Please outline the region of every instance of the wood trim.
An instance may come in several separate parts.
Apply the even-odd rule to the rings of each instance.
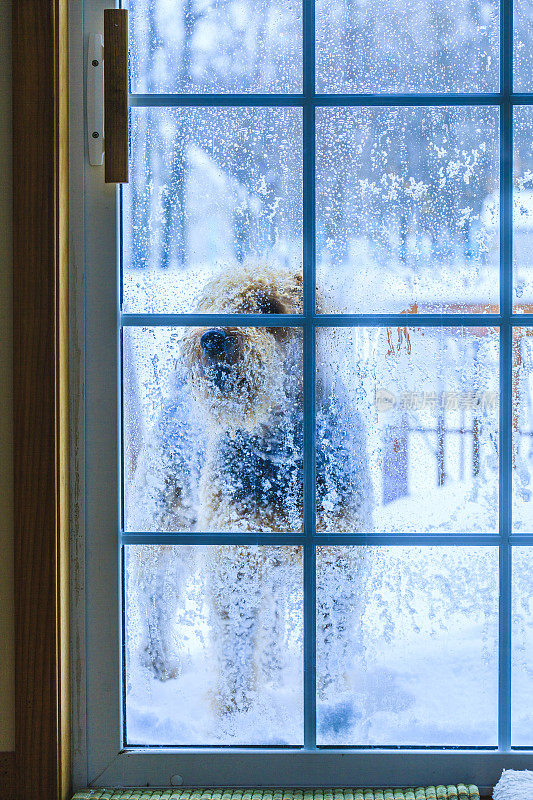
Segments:
[[[31,800],[38,795],[51,800],[68,797],[70,789],[68,586],[68,304],[68,73],[67,0],[17,0],[13,4],[13,167],[14,359],[15,650],[15,780],[17,800]]]
[[[15,752],[0,752],[0,800],[15,800]]]
[[[126,9],[104,9],[104,87],[105,107],[104,111],[105,129],[105,183],[127,183],[129,178],[128,146],[128,13]]]

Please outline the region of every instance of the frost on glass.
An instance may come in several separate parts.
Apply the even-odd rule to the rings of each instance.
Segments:
[[[327,515],[322,526],[327,532],[362,532],[391,533],[485,533],[498,531],[499,344],[497,330],[489,328],[356,328],[320,329],[317,334],[317,408],[329,408],[329,413],[338,420],[331,431],[317,412],[317,497],[323,491],[322,507],[327,507],[327,501],[344,506],[352,517],[347,524]],[[360,516],[353,515],[351,488],[354,474],[359,483]],[[343,486],[341,480],[333,484],[327,477],[332,468],[349,476]],[[338,430],[343,430],[344,446],[331,450]],[[322,516],[318,508],[317,523],[320,530]]]
[[[303,744],[302,578],[302,553],[298,547],[136,545],[125,547],[125,675],[126,743],[133,745],[242,745]]]
[[[300,531],[302,527],[303,464],[302,333],[299,328],[175,328],[157,327],[123,329],[124,377],[124,528],[129,531],[270,532]]]
[[[334,309],[356,313],[418,312],[467,313],[497,311],[499,303],[499,233],[497,221],[499,189],[499,133],[498,110],[491,107],[463,108],[375,107],[367,108],[317,108],[317,197],[316,232],[317,254],[317,281],[319,290],[329,292]]]
[[[299,92],[302,84],[302,13],[300,0],[128,0],[129,20],[131,91],[137,93],[240,93]]]
[[[514,294],[513,300],[515,313],[533,313],[533,147],[532,142],[533,108],[521,106],[514,109],[514,127],[513,132],[514,154],[513,181],[513,272]]]
[[[514,11],[513,15],[514,31],[514,91],[525,92],[533,92],[533,56],[531,44],[533,37],[533,0],[514,0]]]
[[[513,368],[512,397],[513,406],[512,421],[513,451],[512,465],[513,469],[513,531],[519,533],[533,533],[533,527],[533,392],[533,328],[513,328]]]
[[[123,186],[123,310],[130,313],[192,312],[201,304],[206,286],[217,275],[233,273],[243,263],[251,262],[277,269],[302,270],[302,133],[301,110],[292,108],[131,108],[131,156],[130,183]],[[209,311],[230,311],[219,297]]]
[[[316,528],[318,532],[341,533],[373,532],[374,503],[372,477],[366,427],[369,420],[358,402],[363,386],[364,379],[361,372],[353,372],[354,358],[352,347],[355,339],[363,338],[370,332],[351,329],[340,332],[339,337],[333,329],[317,328],[316,333],[316,376],[315,421],[316,455],[315,465],[316,479]]]
[[[533,741],[533,547],[514,547],[512,551],[512,571],[513,576],[512,589],[512,668],[511,691],[512,695],[511,716],[512,729],[511,734],[512,745],[518,747],[531,746]]]
[[[317,744],[340,745],[496,746],[497,742],[498,638],[498,553],[495,547],[410,547],[398,546],[365,548],[357,547],[318,547],[317,560]]]
[[[317,0],[316,21],[317,86],[319,92],[345,93],[414,92],[474,92],[497,91],[499,79],[499,4],[496,0],[449,0],[445,3],[438,0],[379,0],[373,3],[362,0]]]

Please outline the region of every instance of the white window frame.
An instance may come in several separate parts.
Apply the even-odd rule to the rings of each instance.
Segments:
[[[489,543],[500,546],[500,716],[498,749],[458,749],[286,748],[123,748],[121,741],[121,660],[119,510],[117,477],[120,469],[119,336],[120,322],[118,311],[119,207],[117,186],[104,184],[103,168],[88,166],[84,126],[84,69],[88,35],[102,32],[104,8],[115,5],[104,0],[70,0],[70,98],[71,360],[73,497],[72,538],[73,788],[92,786],[169,786],[181,779],[184,786],[294,786],[419,785],[468,781],[486,789],[496,783],[503,768],[533,768],[533,750],[510,749],[510,556],[512,543],[533,544],[533,536],[512,536],[510,528],[510,484],[501,489],[500,533],[490,537],[470,537],[468,544]],[[497,95],[456,98],[455,103],[491,103],[501,108],[502,169],[501,314],[492,316],[501,330],[502,384],[501,421],[510,417],[511,324],[533,324],[533,319],[511,316],[511,152],[510,125],[513,103],[532,104],[533,96],[512,95],[512,0],[502,0],[501,25],[501,91]],[[500,464],[510,477],[510,425],[500,425]],[[304,47],[312,47],[313,14],[309,1],[304,0]],[[420,98],[395,97],[393,101],[369,97],[367,104],[424,105]],[[303,71],[305,92],[313,83],[312,59]],[[304,101],[304,135],[316,105]],[[432,543],[454,545],[454,537],[446,536]],[[454,316],[454,322],[468,324],[466,317]],[[312,205],[306,204],[304,214],[312,215]],[[375,325],[375,318],[359,318]],[[310,166],[307,180],[314,178]]]

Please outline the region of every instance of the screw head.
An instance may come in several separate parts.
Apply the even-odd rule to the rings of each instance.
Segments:
[[[92,134],[92,138],[96,139],[99,138],[99,133],[98,131],[94,131]]]
[[[92,62],[91,61],[93,67],[97,67],[99,65],[99,61],[97,59],[93,59]]]

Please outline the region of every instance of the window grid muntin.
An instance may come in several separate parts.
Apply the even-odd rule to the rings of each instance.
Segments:
[[[456,533],[451,534],[441,533],[416,534],[386,533],[358,534],[334,533],[329,534],[323,533],[317,534],[312,538],[315,546],[352,544],[374,546],[407,546],[496,546],[507,538],[498,534]],[[271,534],[227,532],[222,533],[204,532],[185,533],[181,532],[152,533],[128,531],[122,534],[122,543],[127,545],[136,544],[195,544],[221,545],[223,536],[223,543],[250,545],[303,545],[306,541],[305,534],[287,532]],[[533,534],[515,534],[509,537],[510,545],[533,545]]]
[[[512,450],[512,329],[510,319],[512,312],[512,188],[513,162],[512,139],[512,107],[510,101],[513,90],[513,0],[500,0],[500,91],[502,95],[500,110],[500,312],[502,319],[500,330],[500,377],[499,472],[499,643],[498,686],[498,745],[500,751],[509,751],[511,744],[511,656],[510,641],[511,619],[511,549],[509,538],[511,532]]]
[[[218,543],[223,535],[226,542],[257,544],[302,544],[304,549],[304,745],[303,750],[340,749],[330,746],[316,747],[315,639],[316,547],[321,544],[405,544],[455,546],[493,544],[499,546],[499,644],[498,751],[503,752],[513,749],[510,742],[511,618],[511,544],[533,544],[533,534],[511,534],[512,490],[512,325],[533,325],[533,315],[512,314],[512,106],[533,104],[533,93],[513,93],[513,0],[500,0],[500,89],[498,93],[343,94],[315,95],[315,59],[314,2],[303,1],[303,94],[230,94],[226,95],[130,94],[131,107],[230,106],[303,107],[303,246],[304,312],[301,317],[292,315],[268,318],[251,315],[143,314],[121,314],[119,326],[229,324],[247,326],[294,326],[304,328],[304,534],[300,535],[182,533],[160,534],[121,532],[121,544],[164,543]],[[316,107],[379,106],[455,106],[495,105],[500,112],[500,314],[424,314],[409,318],[408,327],[492,325],[500,330],[499,399],[499,532],[495,534],[315,534],[315,332],[317,327],[406,326],[406,315],[392,314],[316,315],[315,310],[316,258],[315,243],[315,111]],[[449,750],[496,748],[465,748],[445,747]],[[402,745],[398,749],[421,749]],[[357,750],[356,745],[341,749]]]

